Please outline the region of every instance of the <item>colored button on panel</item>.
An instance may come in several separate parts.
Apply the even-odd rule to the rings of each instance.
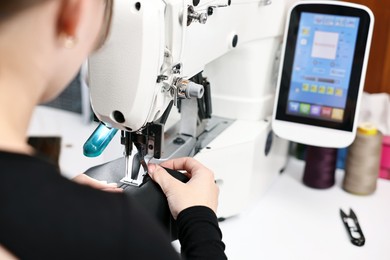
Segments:
[[[310,114],[316,116],[320,116],[321,114],[321,106],[313,105],[311,107]]]
[[[310,28],[303,28],[301,32],[303,34],[301,35],[306,35],[306,36],[310,34]]]
[[[319,88],[318,92],[321,94],[325,94],[326,92],[326,87],[324,86],[319,86]]]
[[[317,87],[318,89],[317,85],[311,85],[310,92],[316,93],[317,91]]]
[[[343,119],[344,111],[343,109],[333,108],[333,110],[331,118],[335,120],[342,121]]]
[[[300,113],[305,114],[310,114],[310,110],[311,106],[310,104],[301,103],[300,106]]]
[[[302,90],[307,92],[307,90],[308,92],[310,87],[309,84],[305,83],[303,84],[302,85]]]
[[[327,87],[327,94],[329,95],[333,95],[334,93],[334,88],[332,87]]]
[[[321,112],[321,116],[325,118],[331,118],[332,112],[332,108],[330,107],[322,107]]]
[[[341,97],[343,94],[343,89],[341,89],[337,88],[335,91],[335,95]]]
[[[300,106],[299,102],[289,102],[288,111],[294,113],[298,113],[299,111],[299,104]]]

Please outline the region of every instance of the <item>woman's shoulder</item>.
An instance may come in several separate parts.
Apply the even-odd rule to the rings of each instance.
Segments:
[[[64,256],[57,255],[57,259],[71,259],[76,256],[87,257],[89,251],[92,256],[105,258],[110,256],[121,257],[118,245],[122,244],[124,239],[128,241],[127,236],[129,232],[126,221],[140,223],[134,203],[123,194],[105,192],[75,183],[61,176],[57,168],[45,160],[32,156],[0,152],[0,164],[3,168],[0,172],[0,228],[0,243],[11,246],[15,251],[16,255],[28,257],[42,255],[52,257],[59,253]]]

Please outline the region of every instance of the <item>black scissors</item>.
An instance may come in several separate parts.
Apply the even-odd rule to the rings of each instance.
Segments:
[[[350,211],[349,215],[345,214],[340,208],[340,212],[341,218],[342,220],[352,243],[353,244],[357,246],[363,246],[365,243],[365,238],[363,234],[362,230],[360,226],[356,215],[352,209],[350,209]]]

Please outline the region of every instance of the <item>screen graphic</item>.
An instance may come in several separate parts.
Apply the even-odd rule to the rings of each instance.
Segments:
[[[358,31],[360,18],[356,17],[311,13],[302,11],[298,32],[290,85],[288,96],[287,114],[324,120],[339,122],[343,121],[347,99]]]

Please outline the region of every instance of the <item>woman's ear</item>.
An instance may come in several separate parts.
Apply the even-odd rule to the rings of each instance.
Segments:
[[[77,41],[77,37],[78,29],[85,6],[85,0],[59,0],[61,1],[58,12],[57,31],[58,39],[63,46],[69,48],[73,46]]]

